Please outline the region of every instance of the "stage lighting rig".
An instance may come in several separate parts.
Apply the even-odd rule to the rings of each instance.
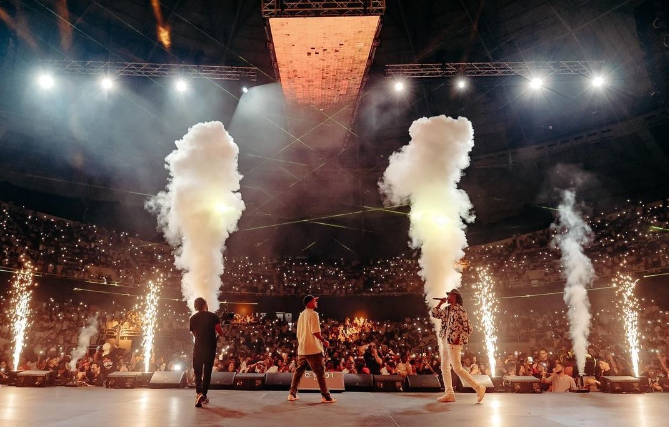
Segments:
[[[182,93],[186,91],[188,89],[188,85],[186,81],[182,79],[178,79],[175,85],[175,87],[177,91]]]
[[[597,88],[601,87],[603,86],[605,82],[603,77],[599,76],[595,76],[592,81],[592,85]]]
[[[113,86],[113,82],[111,78],[107,77],[106,77],[101,80],[101,84],[104,89],[108,90],[112,88]]]
[[[530,82],[530,88],[534,89],[535,90],[540,90],[543,85],[543,80],[540,78],[533,78]]]
[[[55,83],[55,81],[53,77],[49,74],[43,74],[39,76],[38,81],[38,83],[42,89],[50,89],[54,87]]]

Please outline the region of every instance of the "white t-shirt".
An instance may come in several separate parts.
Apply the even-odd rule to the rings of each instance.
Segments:
[[[312,334],[321,332],[318,312],[317,314],[313,309],[306,308],[300,315],[298,319],[297,325],[298,355],[311,355],[318,354],[323,352],[323,348],[321,342]]]
[[[565,375],[559,375],[553,374],[551,382],[552,386],[552,392],[567,392],[571,390],[576,390],[577,388],[574,380],[572,377]]]

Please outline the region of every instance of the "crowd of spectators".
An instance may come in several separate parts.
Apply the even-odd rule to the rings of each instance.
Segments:
[[[141,346],[141,318],[138,307],[115,307],[105,310],[81,303],[48,301],[37,305],[34,309],[19,369],[51,369],[57,381],[64,383],[74,378],[81,384],[100,385],[111,371],[146,371]],[[400,321],[376,321],[357,317],[343,320],[324,319],[322,326],[323,336],[331,343],[326,360],[326,371],[383,375],[440,375],[440,360],[433,326],[428,316]],[[557,364],[563,365],[566,376],[578,376],[564,311],[519,311],[501,312],[497,320],[500,337],[512,335],[511,341],[499,340],[499,350],[496,359],[495,376],[530,375],[548,379]],[[221,372],[243,372],[254,373],[293,372],[297,345],[295,325],[279,319],[251,316],[237,317],[223,328],[224,334],[218,341],[217,357],[214,369]],[[621,322],[615,311],[602,309],[593,314],[588,361],[585,373],[597,381],[605,374],[632,375]],[[164,306],[161,311],[154,355],[149,362],[149,371],[188,369],[193,339],[187,329],[188,313]],[[669,350],[669,314],[655,305],[650,305],[640,313],[639,324],[641,351],[640,371],[661,389],[660,379],[669,377],[667,354]],[[493,374],[484,349],[481,328],[475,324],[475,331],[463,357],[463,367],[474,374]],[[6,309],[0,315],[0,382],[7,379],[7,372],[12,368],[11,322]],[[80,329],[89,323],[91,316],[97,316],[98,332],[92,337],[87,356],[80,359],[74,370],[70,370],[71,352],[76,348]]]
[[[75,278],[140,286],[156,267],[164,274],[166,286],[178,287],[181,275],[173,265],[172,249],[167,245],[146,242],[127,234],[50,216],[0,201],[0,267],[21,268],[21,255],[29,257],[38,271]],[[225,292],[278,295],[303,294],[307,293],[333,295],[422,293],[423,286],[416,254],[366,263],[343,260],[316,263],[297,258],[287,258],[252,260],[248,258],[226,258],[222,281]],[[653,272],[669,270],[669,213],[668,200],[650,204],[630,203],[611,214],[591,215],[589,221],[594,233],[592,242],[585,252],[592,259],[597,277],[614,275],[622,263],[627,272]],[[465,272],[463,279],[465,285],[475,280],[474,267],[488,265],[497,283],[506,289],[561,282],[560,254],[550,243],[555,230],[548,228],[530,234],[515,236],[505,240],[467,248],[464,262]]]

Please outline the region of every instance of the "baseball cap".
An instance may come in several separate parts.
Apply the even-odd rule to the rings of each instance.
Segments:
[[[305,306],[310,302],[313,300],[318,300],[319,298],[320,297],[316,297],[310,294],[303,298],[303,305]]]

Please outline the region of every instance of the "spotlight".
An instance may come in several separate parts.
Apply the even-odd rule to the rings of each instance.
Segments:
[[[540,89],[543,85],[543,80],[540,78],[533,78],[530,83],[530,87],[535,90],[536,90]]]
[[[396,82],[394,86],[395,91],[399,92],[404,90],[404,84],[401,82]]]
[[[53,87],[55,83],[55,82],[52,76],[47,74],[42,74],[38,79],[38,84],[44,89],[49,89]]]
[[[247,93],[249,89],[246,87],[242,87],[242,91],[243,93]]]
[[[103,88],[107,90],[112,88],[113,84],[113,82],[110,78],[106,77],[102,79],[101,84]]]
[[[603,78],[600,76],[596,76],[592,81],[592,85],[595,87],[602,87],[604,84],[605,83]]]
[[[180,92],[184,92],[187,90],[188,86],[186,82],[182,79],[181,79],[176,82],[176,90]]]
[[[458,79],[457,83],[457,87],[460,89],[464,89],[466,86],[466,82],[465,80],[461,78],[462,79]]]

